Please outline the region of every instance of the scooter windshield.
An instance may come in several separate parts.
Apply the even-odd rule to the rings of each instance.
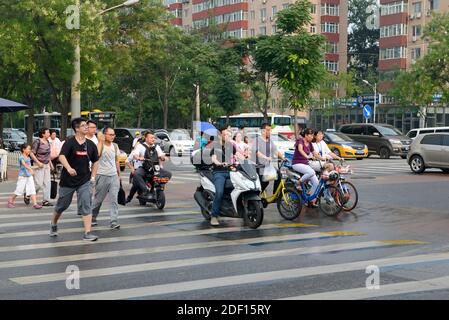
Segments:
[[[238,169],[242,171],[249,179],[253,181],[257,180],[258,177],[255,165],[246,161],[240,164]]]

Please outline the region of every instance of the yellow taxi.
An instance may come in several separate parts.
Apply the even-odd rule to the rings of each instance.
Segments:
[[[355,158],[358,160],[368,157],[368,148],[365,144],[357,142],[352,139],[346,135],[340,132],[330,132],[326,131],[324,139],[330,150],[340,157],[345,158]]]

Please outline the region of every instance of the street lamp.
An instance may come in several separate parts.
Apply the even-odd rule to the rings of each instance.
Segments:
[[[72,79],[71,90],[71,118],[74,119],[80,117],[81,111],[81,107],[80,102],[81,98],[80,87],[80,81],[81,77],[80,70],[81,66],[80,65],[80,57],[79,32],[76,39],[75,51],[74,72]],[[100,12],[98,15],[101,15],[112,10],[117,9],[122,7],[131,6],[136,4],[141,0],[128,0],[123,3],[119,5],[109,8]],[[80,8],[80,0],[76,0],[76,4],[77,8]]]
[[[195,84],[193,85],[196,89],[196,121],[198,122],[202,121],[200,119],[200,88],[199,84]]]
[[[374,91],[374,110],[373,119],[373,123],[376,123],[376,118],[377,100],[377,83],[374,84],[374,86],[370,84],[367,80],[362,80],[365,84],[369,85]]]

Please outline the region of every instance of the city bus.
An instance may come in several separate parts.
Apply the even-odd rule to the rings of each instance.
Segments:
[[[272,127],[272,132],[274,133],[281,134],[289,138],[294,136],[294,131],[292,117],[288,115],[280,115],[273,113],[268,113],[268,121],[264,121],[264,117],[262,113],[242,113],[237,115],[233,115],[229,117],[229,124],[233,130],[237,130],[240,126],[244,126],[246,128],[250,128],[255,130],[260,128],[263,123],[266,122]],[[227,124],[227,116],[223,116],[218,119],[217,124],[219,128]]]
[[[94,109],[93,111],[81,111],[81,117],[95,121],[99,130],[105,127],[110,127],[114,128],[116,119],[116,113],[112,111],[102,111],[98,109]],[[58,129],[61,128],[61,113],[57,112],[50,113],[46,112],[39,114],[34,114],[33,133],[40,129],[38,128],[46,127],[54,129]],[[67,124],[67,129],[70,129],[71,125],[71,113],[68,113]],[[27,129],[27,123],[28,115],[25,115],[24,124],[25,131]]]

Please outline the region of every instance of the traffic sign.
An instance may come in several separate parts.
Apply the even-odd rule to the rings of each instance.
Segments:
[[[365,105],[363,108],[363,115],[365,118],[366,119],[370,119],[372,114],[372,111],[370,105]]]

